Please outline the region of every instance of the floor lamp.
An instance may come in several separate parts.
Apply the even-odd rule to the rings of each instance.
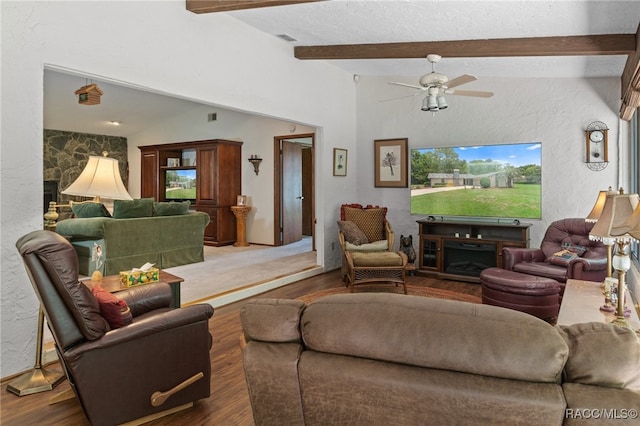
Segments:
[[[42,366],[42,360],[44,317],[44,312],[40,306],[38,317],[37,342],[35,363],[32,370],[18,377],[7,385],[7,390],[19,396],[27,395],[51,390],[65,378],[64,374],[60,371],[56,369],[49,369]]]

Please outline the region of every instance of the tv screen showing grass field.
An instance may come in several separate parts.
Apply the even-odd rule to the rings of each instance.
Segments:
[[[510,144],[411,149],[411,213],[418,215],[537,219],[541,218],[541,143],[536,142]]]

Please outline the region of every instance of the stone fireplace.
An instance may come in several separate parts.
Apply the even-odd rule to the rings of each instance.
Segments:
[[[48,201],[55,201],[61,204],[66,204],[70,201],[83,201],[82,197],[69,196],[59,193],[72,183],[80,175],[88,160],[89,156],[100,156],[103,151],[108,151],[109,157],[118,159],[121,176],[124,184],[128,189],[128,164],[127,139],[123,137],[89,134],[45,129],[43,145],[43,172],[44,182],[43,186],[44,204],[44,212],[48,209]],[[71,213],[69,209],[59,209],[60,220],[70,217]]]

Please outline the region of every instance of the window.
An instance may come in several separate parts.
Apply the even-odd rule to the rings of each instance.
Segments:
[[[640,193],[640,120],[637,115],[640,114],[640,109],[637,109],[631,120],[630,124],[631,136],[630,134],[631,143],[630,156],[631,160],[630,169],[631,174],[630,183],[630,193]],[[632,257],[636,263],[640,258],[640,245],[637,241],[632,243],[631,248]]]

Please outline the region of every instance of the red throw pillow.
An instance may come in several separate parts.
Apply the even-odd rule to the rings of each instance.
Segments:
[[[132,316],[129,308],[125,301],[120,299],[113,294],[105,290],[99,285],[95,285],[92,291],[94,295],[98,300],[101,314],[109,324],[112,329],[119,328],[129,324],[132,322]]]

